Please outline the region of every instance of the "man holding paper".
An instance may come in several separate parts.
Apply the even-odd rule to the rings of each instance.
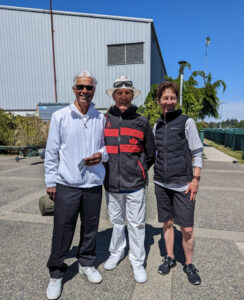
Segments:
[[[102,195],[102,186],[105,174],[105,170],[102,163],[107,161],[108,157],[104,143],[104,132],[105,120],[104,116],[95,109],[92,101],[95,91],[97,81],[90,72],[86,71],[75,75],[73,82],[73,89],[76,99],[71,105],[55,112],[52,116],[46,149],[45,166],[45,180],[49,196],[55,202],[54,215],[54,224],[51,254],[47,265],[50,272],[50,279],[47,291],[47,295],[48,299],[55,299],[60,296],[62,287],[62,279],[67,266],[64,262],[71,245],[76,225],[78,214],[80,214],[81,222],[79,247],[77,256],[78,260],[79,272],[86,275],[89,281],[94,283],[98,283],[102,281],[102,277],[98,271],[94,268],[94,263],[96,256],[96,238],[98,227]]]

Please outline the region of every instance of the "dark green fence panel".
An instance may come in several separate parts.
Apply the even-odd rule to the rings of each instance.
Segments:
[[[234,151],[236,150],[240,151],[240,150],[244,152],[244,129],[239,129],[235,128],[229,129],[218,129],[206,128],[208,129],[204,129],[204,138],[211,140],[220,145],[223,145],[230,148]]]
[[[200,130],[199,135],[199,136],[201,140],[202,144],[204,144],[204,130]]]

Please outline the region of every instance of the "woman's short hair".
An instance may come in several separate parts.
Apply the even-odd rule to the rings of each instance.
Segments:
[[[164,81],[166,82],[161,82],[158,87],[156,93],[156,94],[158,101],[161,97],[164,91],[165,90],[169,88],[173,90],[173,91],[176,95],[177,99],[178,98],[179,92],[179,88],[177,84],[171,81]]]

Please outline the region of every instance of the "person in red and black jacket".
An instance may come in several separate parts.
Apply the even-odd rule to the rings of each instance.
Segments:
[[[125,217],[127,218],[130,250],[129,258],[134,272],[134,277],[136,281],[142,283],[147,280],[147,275],[143,266],[145,258],[145,250],[144,246],[145,232],[145,187],[148,183],[148,171],[155,160],[155,154],[154,137],[149,123],[147,119],[137,113],[137,107],[132,104],[132,100],[140,94],[139,90],[134,89],[132,81],[127,76],[120,76],[114,83],[113,89],[107,89],[107,94],[113,99],[115,103],[105,115],[106,119],[105,132],[105,143],[107,152],[109,155],[109,161],[105,164],[106,172],[104,183],[110,221],[114,226],[109,250],[110,256],[103,267],[107,270],[113,270],[124,257],[124,250],[126,246],[125,229]]]

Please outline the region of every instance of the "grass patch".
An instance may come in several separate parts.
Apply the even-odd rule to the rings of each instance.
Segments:
[[[206,143],[208,145],[212,146],[222,152],[234,158],[239,162],[243,164],[244,164],[244,159],[242,159],[242,152],[240,151],[234,151],[231,149],[227,147],[222,146],[224,145],[219,145],[214,142],[207,139],[204,139],[204,143]]]

